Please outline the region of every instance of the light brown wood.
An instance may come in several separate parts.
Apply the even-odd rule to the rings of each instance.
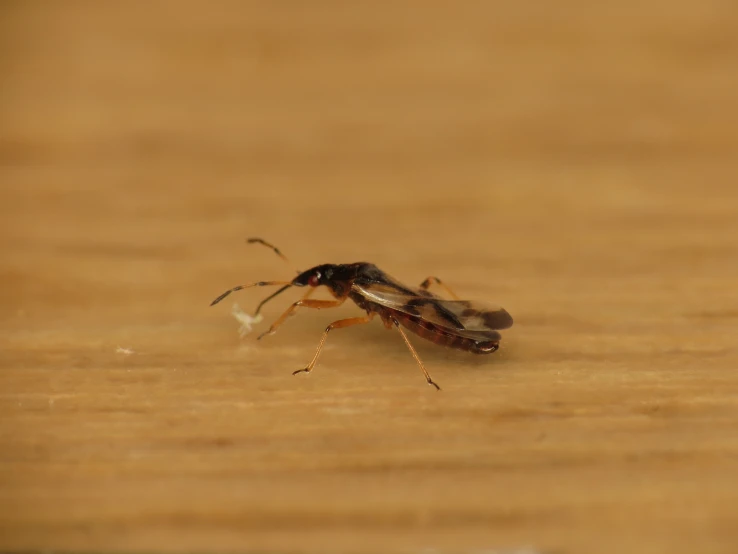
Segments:
[[[555,553],[735,553],[738,548],[738,111],[738,13],[730,1],[619,3],[356,3],[352,2],[154,3],[7,2],[0,9],[0,229],[0,549],[454,553],[523,547]],[[249,313],[271,289],[244,289],[211,309],[208,304],[219,292],[244,281],[292,279],[296,266],[369,260],[409,285],[436,274],[461,297],[499,303],[516,318],[497,353],[481,358],[413,340],[442,393],[429,388],[397,335],[376,322],[332,334],[312,375],[290,375],[308,362],[327,322],[363,314],[348,302],[336,310],[304,311],[259,343],[254,339],[300,295],[289,291],[264,306],[264,321],[242,340],[230,310],[235,302]],[[281,248],[290,264],[244,239],[261,236]]]

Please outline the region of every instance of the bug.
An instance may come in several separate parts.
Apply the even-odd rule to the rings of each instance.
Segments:
[[[272,334],[300,307],[319,309],[338,307],[349,299],[366,312],[365,316],[337,320],[326,327],[313,357],[306,367],[296,370],[293,374],[311,372],[315,366],[329,333],[333,330],[368,323],[378,315],[387,329],[397,329],[423,373],[428,384],[439,390],[410,341],[404,328],[436,344],[477,354],[488,354],[498,350],[501,337],[498,331],[512,326],[513,320],[510,314],[502,308],[483,303],[461,300],[437,277],[428,277],[417,287],[407,287],[371,263],[359,262],[347,264],[322,264],[301,272],[291,281],[260,281],[236,286],[226,291],[211,302],[212,307],[232,293],[249,287],[282,286],[278,290],[265,298],[257,306],[255,317],[267,302],[291,287],[309,287],[302,298],[291,305],[258,339]],[[316,300],[310,298],[315,289],[325,285],[335,300]],[[271,249],[283,259],[288,260],[278,248],[260,238],[249,238],[246,242],[261,244]],[[451,299],[442,298],[428,290],[433,283],[444,289]]]

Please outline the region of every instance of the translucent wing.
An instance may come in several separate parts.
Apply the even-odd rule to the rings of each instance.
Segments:
[[[501,307],[482,302],[461,300],[445,300],[425,291],[414,291],[386,283],[354,283],[353,289],[367,299],[380,305],[406,314],[413,315],[441,327],[459,332],[481,333],[508,328],[514,323],[509,313]]]

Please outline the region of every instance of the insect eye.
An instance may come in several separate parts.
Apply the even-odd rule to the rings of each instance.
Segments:
[[[309,279],[308,284],[313,287],[317,287],[320,283],[320,274],[318,271],[316,274],[312,275]]]

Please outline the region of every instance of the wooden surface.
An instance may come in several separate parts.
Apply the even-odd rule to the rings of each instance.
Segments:
[[[532,553],[691,553],[738,552],[738,192],[736,162],[738,139],[738,14],[733,2],[527,3],[179,3],[5,2],[0,16],[0,155],[2,243],[0,294],[0,549],[125,549],[129,550],[452,553],[528,547]],[[335,332],[311,376],[290,376],[311,358],[324,325],[357,309],[300,313],[269,339],[239,338],[232,303],[250,312],[265,291],[247,291],[212,309],[208,302],[229,286],[254,280],[292,278],[295,266],[369,260],[410,285],[437,274],[464,297],[501,303],[516,319],[496,355],[477,358],[414,341],[442,393],[427,386],[399,336],[378,324]],[[287,266],[266,249],[244,245],[252,234],[269,238],[291,258]],[[287,293],[266,308],[265,327],[297,296]]]

